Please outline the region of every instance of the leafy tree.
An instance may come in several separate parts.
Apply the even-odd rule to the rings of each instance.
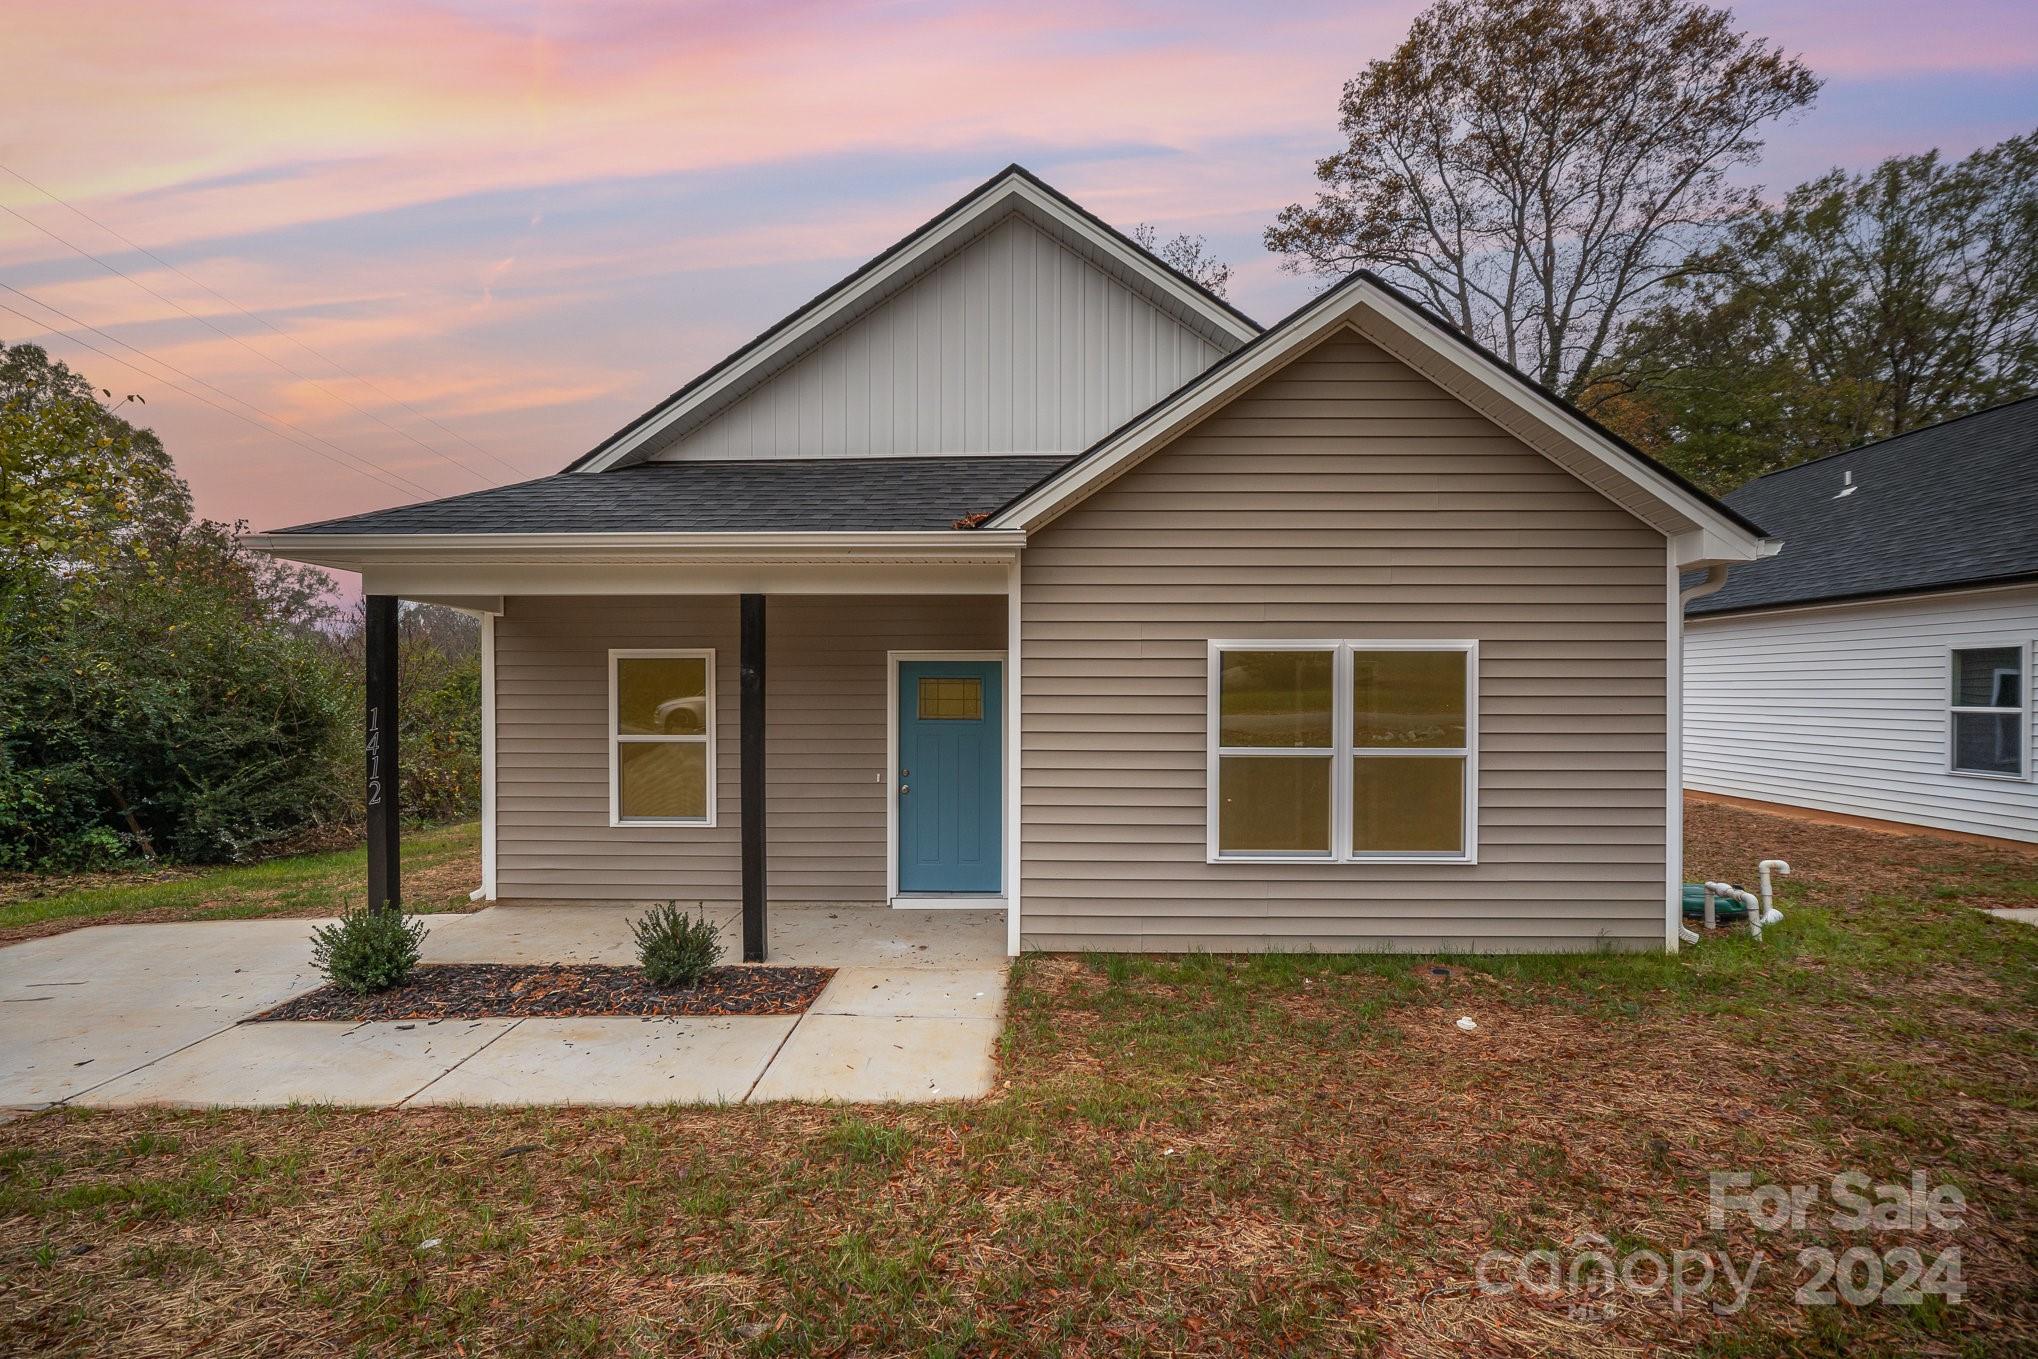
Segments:
[[[89,574],[36,576],[20,597],[0,666],[0,867],[46,869],[96,866],[135,854],[201,861],[241,860],[344,815],[357,742],[347,683],[315,630],[289,615],[296,577],[246,553],[227,526],[204,522],[150,536],[148,556],[126,555]]]
[[[1719,246],[1695,260],[1669,300],[1632,333],[1627,350],[1601,376],[1602,414],[1702,484],[1723,491],[1768,471],[2038,391],[2038,133],[2016,137],[1950,164],[1936,152],[1890,158],[1865,174],[1830,173],[1793,190],[1780,205],[1743,220]]]
[[[1168,265],[1219,297],[1225,297],[1232,267],[1211,254],[1206,237],[1179,234],[1165,242],[1159,241],[1157,229],[1151,224],[1142,222],[1133,227],[1131,236],[1136,243]]]
[[[0,346],[0,820],[0,868],[43,870],[102,866],[135,855],[204,861],[244,859],[340,826],[361,813],[362,667],[359,620],[338,617],[328,576],[244,550],[239,526],[193,518],[190,495],[157,437],[122,418],[125,407],[33,346]],[[405,810],[414,817],[437,819],[471,813],[479,798],[479,628],[453,611],[422,606],[405,611],[399,642]]]
[[[1689,255],[1758,203],[1758,190],[1729,182],[1731,174],[1759,159],[1759,128],[1812,102],[1820,83],[1802,63],[1733,28],[1732,15],[1686,0],[1441,0],[1416,18],[1404,43],[1344,86],[1339,129],[1348,145],[1317,164],[1317,199],[1285,208],[1264,238],[1293,271],[1337,278],[1360,266],[1374,267],[1476,339],[1566,398],[1592,400],[1586,381],[1618,346],[1629,320],[1688,269]]]
[[[123,420],[119,408],[142,401],[137,395],[115,399],[110,391],[95,392],[86,380],[33,344],[0,345],[0,606],[36,572],[81,570],[108,563],[116,553],[151,533],[179,527],[191,518],[190,496],[158,437]]]

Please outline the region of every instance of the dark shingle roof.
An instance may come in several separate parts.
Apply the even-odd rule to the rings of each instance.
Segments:
[[[1759,522],[1785,545],[1778,557],[1733,567],[1723,590],[1692,602],[1687,611],[1696,616],[1816,601],[1925,591],[2038,576],[2038,398],[2029,398],[1757,478],[1724,498],[1728,505]],[[1850,472],[1854,490],[1841,496]]]
[[[718,532],[948,530],[965,514],[989,511],[1068,461],[1063,454],[885,458],[860,458],[646,463],[593,474],[569,474],[280,530],[284,534],[475,534],[541,532]]]

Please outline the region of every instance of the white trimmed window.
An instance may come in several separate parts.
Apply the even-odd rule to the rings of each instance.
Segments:
[[[2027,716],[2025,702],[2029,658],[2026,646],[2014,645],[1952,649],[1949,703],[1949,747],[1952,772],[2022,779],[2027,773]]]
[[[715,816],[715,653],[711,650],[612,650],[609,655],[609,699],[610,805],[612,825],[713,825]]]
[[[1468,641],[1242,641],[1211,643],[1209,660],[1208,853],[1212,861],[1475,862],[1477,642]]]

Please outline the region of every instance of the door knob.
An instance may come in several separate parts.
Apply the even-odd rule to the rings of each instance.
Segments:
[[[910,792],[910,785],[902,784],[899,791],[902,796]]]

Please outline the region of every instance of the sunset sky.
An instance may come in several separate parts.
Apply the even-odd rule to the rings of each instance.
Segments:
[[[1009,162],[1020,161],[1114,224],[1203,233],[1235,268],[1231,299],[1264,322],[1309,294],[1258,242],[1275,211],[1310,192],[1312,161],[1333,148],[1340,83],[1394,46],[1420,3],[1032,3],[1009,6],[926,3],[349,3],[81,1],[9,8],[0,103],[0,339],[39,341],[103,387],[140,394],[207,515],[266,528],[548,473]],[[1760,181],[1776,191],[1825,169],[1938,146],[1954,156],[2038,125],[2038,7],[2023,1],[1735,5],[1741,24],[1804,56],[1828,84],[1812,112],[1773,133]]]

